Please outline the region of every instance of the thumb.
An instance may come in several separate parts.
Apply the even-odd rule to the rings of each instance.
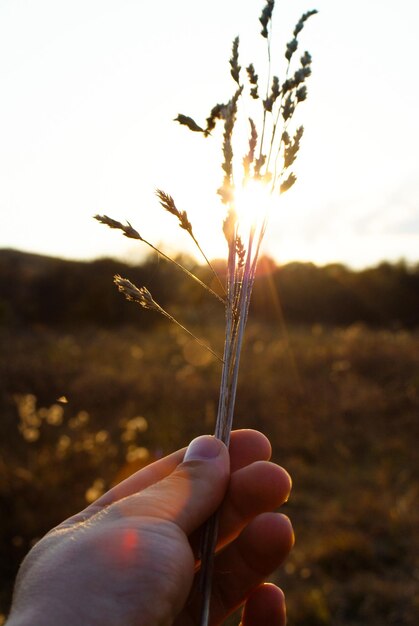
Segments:
[[[220,505],[227,489],[230,474],[229,467],[229,454],[225,445],[219,440],[208,435],[204,435],[193,440],[187,449],[183,460],[170,475],[137,494],[128,497],[116,503],[120,513],[126,516],[141,516],[152,517],[156,519],[175,522],[187,536],[199,527]]]

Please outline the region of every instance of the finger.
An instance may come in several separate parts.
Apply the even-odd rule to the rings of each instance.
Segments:
[[[187,448],[183,448],[145,467],[112,488],[87,507],[80,512],[64,521],[58,528],[62,528],[71,526],[87,520],[104,508],[116,502],[145,489],[151,485],[163,479],[174,471],[177,466],[182,462],[186,449]]]
[[[186,447],[172,454],[149,465],[125,480],[98,499],[94,504],[104,506],[142,490],[164,478],[174,471],[178,464],[182,462],[186,449]],[[232,472],[257,460],[269,460],[271,453],[271,446],[269,440],[260,432],[248,429],[244,429],[232,432],[229,449],[230,457],[230,466]]]
[[[272,450],[271,445],[267,437],[258,431],[250,429],[243,429],[232,432],[229,448],[230,458],[230,465],[232,473],[239,469],[256,461],[263,460],[267,461],[271,458]]]
[[[96,513],[98,509],[109,505],[128,496],[135,494],[145,489],[170,475],[182,461],[186,451],[186,447],[156,461],[136,472],[112,488],[95,501],[95,502],[84,510],[84,514],[91,512]]]
[[[98,499],[95,504],[103,506],[144,489],[169,475],[183,459],[187,448],[183,448],[172,454],[149,465],[125,480]],[[271,455],[271,447],[268,439],[260,432],[248,429],[244,429],[232,432],[229,450],[231,472],[257,460],[268,460]]]
[[[257,461],[232,473],[226,495],[221,506],[220,512],[217,549],[219,549],[234,539],[253,518],[262,513],[275,510],[288,499],[291,487],[291,479],[284,469],[272,463],[265,461]],[[196,556],[198,553],[202,528],[189,539]]]
[[[214,588],[213,596],[214,600],[213,616],[216,624],[218,616],[227,614],[241,605],[255,587],[259,586],[283,561],[293,546],[294,536],[290,521],[286,516],[276,513],[266,513],[254,519],[242,533],[237,540],[217,557],[215,563]]]
[[[126,479],[104,494],[80,513],[65,521],[61,526],[66,526],[86,520],[103,508],[130,495],[137,493],[147,488],[171,474],[182,461],[187,448],[183,448],[147,466]],[[257,460],[269,460],[271,453],[271,447],[268,439],[261,433],[254,430],[244,429],[232,432],[229,451],[231,471],[247,465]]]
[[[219,547],[223,546],[238,535],[251,519],[263,513],[275,510],[288,500],[291,489],[291,479],[287,472],[281,467],[273,463],[265,461],[257,461],[232,474],[226,496],[221,507],[219,527]]]
[[[294,541],[294,537],[291,524],[288,518],[278,513],[265,513],[254,519],[246,528],[238,538],[215,558],[211,606],[211,624],[219,624],[228,615],[241,605],[250,596],[254,589],[260,586],[265,580],[282,562],[292,547]],[[198,575],[194,583],[190,604],[186,609],[191,615],[191,623],[195,623],[198,619],[200,609],[201,595],[198,590]]]
[[[185,454],[183,462],[168,476],[144,490],[129,496],[110,505],[106,511],[108,515],[122,517],[135,517],[152,518],[156,521],[160,520],[174,522],[187,536],[204,522],[220,505],[226,491],[230,475],[228,450],[220,440],[208,435],[199,437],[192,441]]]
[[[259,626],[262,624],[268,626],[285,626],[286,622],[286,611],[284,594],[278,587],[270,583],[264,583],[255,589],[247,600],[243,612],[240,626]]]

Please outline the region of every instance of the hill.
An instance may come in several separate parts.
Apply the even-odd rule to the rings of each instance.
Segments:
[[[90,262],[70,261],[10,250],[0,250],[0,325],[46,325],[50,327],[92,325],[106,327],[140,323],[144,328],[160,323],[157,316],[127,305],[112,284],[114,274],[126,276],[139,286],[146,285],[158,302],[170,311],[180,311],[184,318],[195,318],[198,313],[205,320],[219,315],[222,322],[222,313],[205,291],[188,279],[176,267],[150,256],[144,264],[135,267],[110,259],[101,259]],[[309,325],[318,324],[343,326],[359,322],[372,326],[395,328],[401,327],[414,328],[419,325],[419,265],[411,268],[402,262],[395,264],[383,263],[375,267],[356,272],[337,264],[319,267],[309,263],[293,263],[277,267],[270,258],[262,258],[255,287],[252,316],[267,323],[283,318],[289,323]],[[184,264],[206,282],[211,280],[208,270],[195,264],[189,259],[181,259]],[[221,274],[224,270],[223,263],[217,263]]]

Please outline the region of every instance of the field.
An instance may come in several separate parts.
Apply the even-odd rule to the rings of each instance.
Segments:
[[[418,494],[419,336],[416,332],[371,330],[360,324],[336,329],[318,325],[289,329],[253,322],[248,329],[242,363],[235,427],[259,428],[271,438],[275,459],[292,474],[294,489],[285,511],[291,517],[296,531],[296,546],[277,578],[288,596],[289,623],[295,626],[416,625],[419,621],[419,523]],[[150,461],[186,444],[195,435],[212,431],[217,402],[220,365],[176,329],[163,324],[145,332],[129,326],[107,331],[94,326],[75,331],[43,328],[1,330],[0,382],[1,392],[0,453],[1,546],[0,559],[1,614],[7,612],[13,580],[18,564],[33,542],[55,524],[90,502],[111,484]],[[212,344],[220,349],[222,328],[194,328],[197,334],[212,339]]]

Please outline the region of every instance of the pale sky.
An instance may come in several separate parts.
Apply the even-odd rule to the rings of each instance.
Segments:
[[[201,243],[211,257],[225,255],[221,227],[224,211],[215,192],[221,181],[221,150],[216,136],[205,140],[172,121],[181,112],[203,123],[214,103],[227,101],[234,88],[228,68],[232,39],[240,34],[243,67],[253,60],[262,69],[265,50],[257,22],[265,0],[70,0],[0,0],[0,246],[69,258],[88,259],[106,255],[137,261],[145,249],[92,220],[94,213],[105,213],[120,221],[128,220],[148,239],[171,252],[192,250],[185,234],[159,206],[153,192],[157,186],[174,196],[179,209],[186,209]],[[277,202],[264,248],[280,262],[303,260],[319,263],[342,262],[358,269],[385,260],[419,262],[419,119],[418,40],[419,4],[414,0],[351,0],[281,0],[276,3],[274,26],[274,68],[300,15],[311,8],[319,10],[300,35],[300,51],[309,50],[313,57],[313,75],[308,81],[309,95],[297,117],[306,128],[295,170],[299,178],[294,188]]]

